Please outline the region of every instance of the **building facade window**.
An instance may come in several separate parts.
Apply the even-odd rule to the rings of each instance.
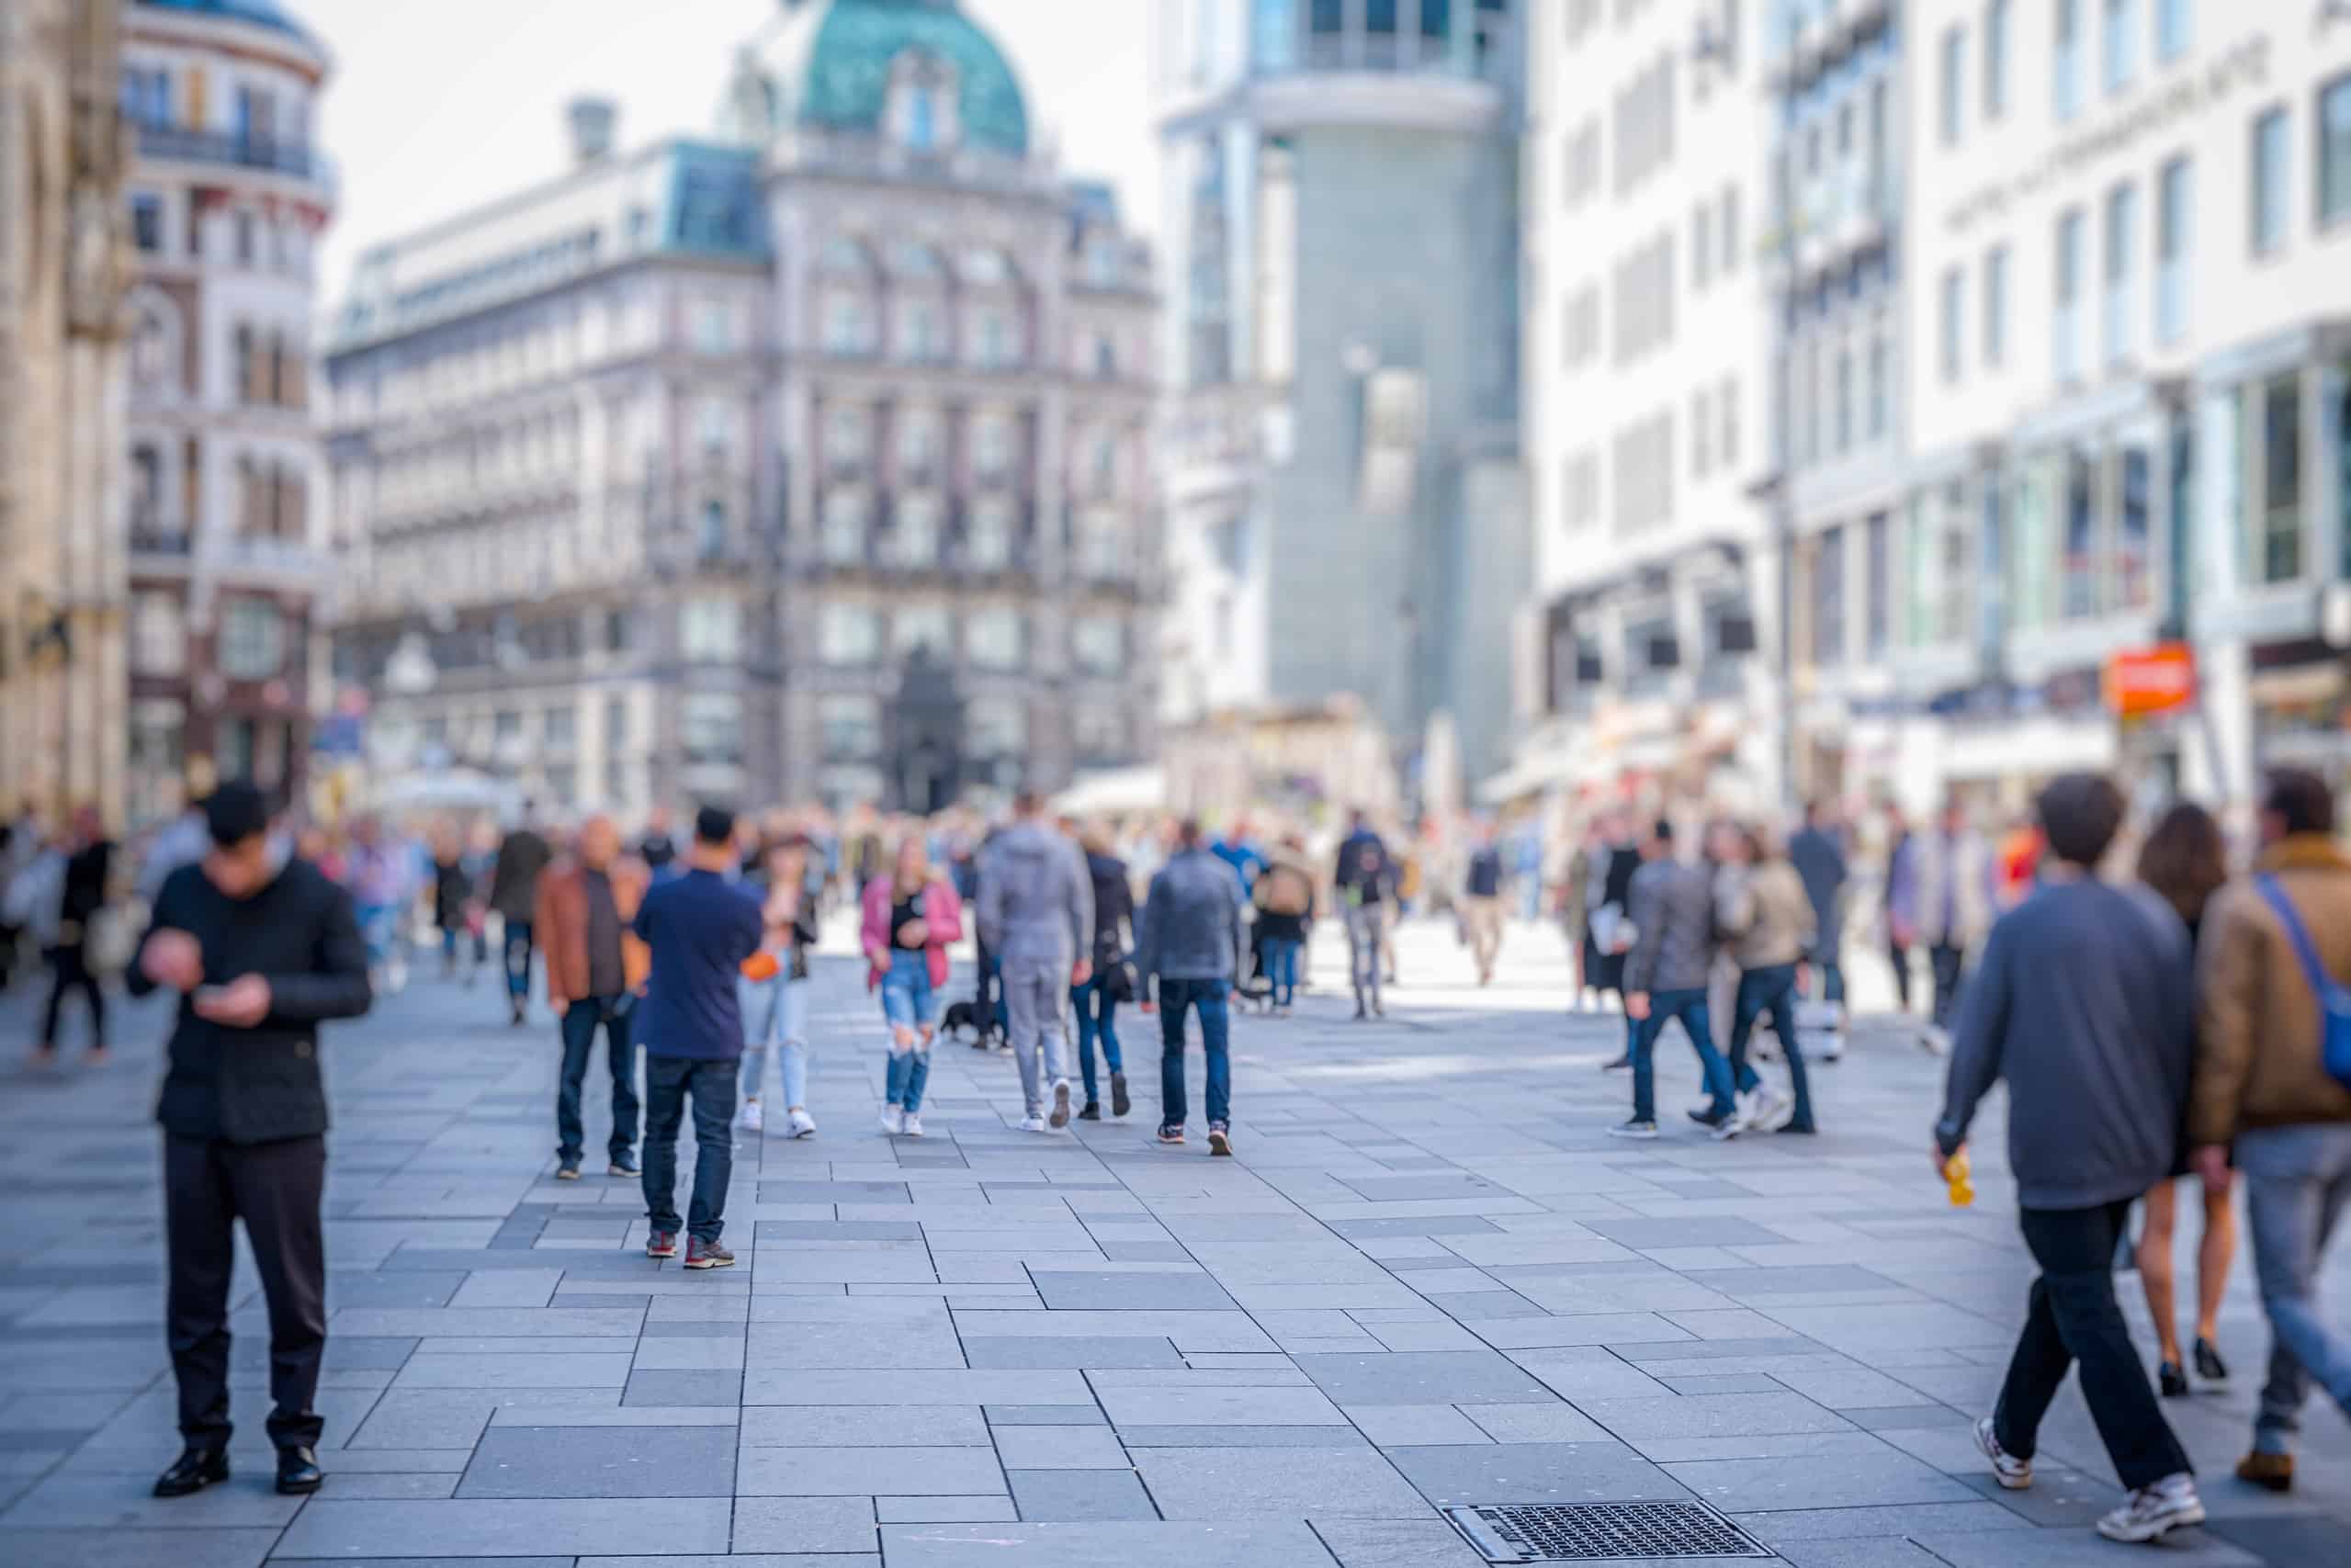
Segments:
[[[2102,59],[2104,90],[2110,95],[2127,88],[2137,74],[2140,16],[2136,0],[2102,0],[2103,18]]]
[[[2289,220],[2289,121],[2287,110],[2281,107],[2266,110],[2254,120],[2250,135],[2250,248],[2255,257],[2272,255],[2284,248]]]
[[[821,519],[819,547],[825,562],[839,566],[855,565],[865,560],[869,522],[867,493],[860,487],[843,487],[831,491],[825,499]]]
[[[848,666],[870,664],[878,659],[881,649],[880,620],[875,609],[862,605],[834,603],[823,605],[819,615],[819,652],[820,660],[829,665]]]
[[[999,606],[976,611],[967,618],[965,630],[966,657],[978,668],[999,671],[1012,671],[1021,668],[1026,652],[1023,622],[1019,611]]]
[[[2183,56],[2192,43],[2194,0],[2156,0],[2156,55],[2159,62],[2167,63]]]
[[[1995,368],[2005,365],[2008,301],[2009,247],[2005,243],[1995,246],[1986,253],[1983,265],[1981,312],[1982,316],[1982,356],[1985,367]]]
[[[902,659],[922,649],[942,661],[951,659],[954,637],[954,619],[952,612],[944,604],[901,604],[893,615],[891,630],[892,652]]]
[[[733,693],[689,692],[684,696],[680,708],[682,750],[686,762],[692,765],[740,765],[743,759],[743,700]]]
[[[732,599],[711,597],[688,600],[681,608],[680,637],[682,656],[690,662],[735,663],[741,654],[741,618],[740,603]]]
[[[923,570],[938,564],[941,544],[941,506],[935,496],[927,493],[904,496],[899,501],[892,523],[898,564],[911,570]]]
[[[1955,384],[1961,376],[1963,352],[1963,308],[1964,280],[1961,268],[1953,267],[1946,271],[1940,284],[1938,316],[1938,364],[1940,378],[1945,385]]]
[[[2133,349],[2133,329],[2138,316],[2135,287],[2138,194],[2136,186],[2126,183],[2112,188],[2105,202],[2104,324],[2104,360],[2108,368],[2119,367],[2129,360]]]
[[[821,698],[819,706],[819,728],[823,751],[828,758],[862,760],[878,755],[883,746],[879,703],[872,697],[851,694],[831,694]]]
[[[2316,223],[2323,229],[2351,217],[2351,73],[2334,79],[2320,90],[2317,107],[2317,176]]]
[[[1080,672],[1098,677],[1114,677],[1123,672],[1125,662],[1125,627],[1117,618],[1101,615],[1081,616],[1072,623],[1070,636],[1071,658]]]
[[[1891,641],[1892,561],[1891,516],[1882,512],[1869,517],[1865,525],[1865,654],[1873,662],[1885,657]]]
[[[1884,326],[1872,326],[1868,345],[1865,376],[1865,430],[1867,438],[1873,443],[1889,435],[1891,424],[1891,369],[1889,343]]]
[[[965,545],[966,558],[970,565],[981,570],[999,570],[1009,563],[1012,554],[1012,518],[1011,502],[1000,497],[989,497],[975,502],[970,513]]]
[[[982,415],[973,424],[973,459],[975,470],[980,479],[987,481],[998,481],[1009,476],[1012,460],[1012,424],[1001,415]]]
[[[2155,269],[2154,336],[2159,344],[2173,345],[2185,339],[2190,321],[2189,288],[2194,216],[2192,165],[2185,155],[2169,160],[2159,172]]]
[[[975,755],[982,757],[1017,757],[1026,751],[1028,745],[1027,710],[1016,698],[987,697],[970,701],[966,709],[966,743]]]
[[[1818,536],[1813,566],[1812,646],[1813,662],[1819,668],[1842,667],[1847,658],[1846,636],[1845,569],[1846,532],[1841,525],[1823,531]]]
[[[167,592],[142,592],[133,595],[130,620],[130,658],[133,673],[174,678],[185,672],[186,666],[186,639],[185,620],[179,597]]]
[[[2054,20],[2054,44],[2052,61],[2052,111],[2061,123],[2072,120],[2080,109],[2083,94],[2083,0],[2053,0]]]
[[[1946,28],[1940,41],[1938,62],[1938,120],[1941,143],[1946,147],[1955,147],[1961,138],[1963,107],[1963,79],[1966,45],[1965,28],[1955,24]]]
[[[2006,111],[2007,96],[2010,20],[2010,0],[1988,0],[1984,7],[1982,41],[1982,115],[1987,122],[1997,120]]]
[[[2303,572],[2303,441],[2300,377],[2290,374],[2273,378],[2259,388],[2261,517],[2258,556],[2254,565],[2255,581],[2265,584],[2297,581]]]
[[[2083,374],[2081,300],[2084,287],[2085,218],[2078,208],[2063,213],[2057,222],[2054,259],[2054,306],[2051,332],[2052,368],[2056,378],[2063,383],[2075,380]]]
[[[273,602],[249,597],[229,599],[220,610],[217,661],[221,673],[230,679],[247,682],[273,679],[284,672],[287,637],[284,615]]]

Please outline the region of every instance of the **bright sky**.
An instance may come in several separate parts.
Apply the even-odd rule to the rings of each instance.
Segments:
[[[288,7],[325,39],[336,61],[318,124],[326,148],[341,167],[341,208],[329,233],[319,277],[322,306],[341,298],[356,252],[559,173],[568,164],[562,105],[582,92],[609,96],[621,104],[620,143],[630,147],[674,131],[708,132],[735,45],[767,20],[779,0],[288,0]],[[1149,0],[963,0],[1008,53],[1027,95],[1033,132],[1055,136],[1065,173],[1113,180],[1132,224],[1156,233],[1159,182],[1150,118]]]

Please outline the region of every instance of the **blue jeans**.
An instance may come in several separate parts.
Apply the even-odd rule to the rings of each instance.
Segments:
[[[786,1107],[805,1107],[808,1054],[806,1025],[809,982],[780,975],[763,981],[738,979],[738,998],[746,1031],[740,1087],[745,1100],[755,1100],[762,1099],[770,1053],[779,1057],[784,1098]]]
[[[1263,943],[1263,963],[1270,986],[1272,1006],[1285,1007],[1292,1005],[1296,992],[1302,942],[1293,939],[1267,938]]]
[[[894,1029],[904,1028],[913,1032],[910,1044],[901,1049],[894,1035],[889,1046],[886,1077],[886,1102],[911,1113],[919,1111],[927,1080],[931,1043],[924,1032],[935,1028],[937,1010],[925,952],[895,949],[880,987],[885,1016]]]
[[[1655,1121],[1653,1053],[1666,1022],[1678,1018],[1698,1054],[1704,1082],[1712,1099],[1711,1112],[1718,1118],[1735,1109],[1730,1068],[1712,1042],[1708,994],[1704,988],[1658,991],[1651,994],[1649,1017],[1638,1021],[1631,1047],[1635,1121]]]
[[[533,949],[533,926],[531,920],[509,919],[503,922],[503,957],[510,997],[526,999],[529,992]]]
[[[2263,1453],[2289,1454],[2300,1427],[2300,1413],[2313,1379],[2351,1416],[2351,1337],[2333,1325],[2319,1301],[2317,1284],[2327,1246],[2351,1196],[2351,1124],[2314,1123],[2248,1129],[2238,1134],[2235,1160],[2244,1178],[2256,1273],[2274,1341],[2255,1428],[2255,1448]]]
[[[1212,1126],[1229,1122],[1230,1090],[1228,983],[1222,980],[1162,978],[1159,984],[1162,1046],[1161,1078],[1162,1108],[1160,1122],[1162,1128],[1181,1128],[1189,1116],[1184,1075],[1185,1023],[1187,1011],[1197,1009],[1204,1055],[1207,1119]]]
[[[642,1182],[650,1230],[674,1235],[681,1228],[675,1203],[678,1140],[687,1099],[691,1097],[697,1149],[691,1200],[684,1226],[695,1240],[715,1241],[723,1232],[723,1214],[732,1166],[731,1125],[735,1114],[740,1062],[734,1060],[649,1055],[646,1067],[648,1106]]]
[[[1082,986],[1070,987],[1069,995],[1077,1023],[1077,1053],[1086,1099],[1090,1103],[1099,1100],[1094,1045],[1099,1039],[1102,1056],[1112,1075],[1123,1074],[1123,1057],[1113,1024],[1118,1000],[1107,991],[1099,975]]]
[[[1731,1038],[1730,1066],[1735,1087],[1741,1093],[1756,1089],[1761,1080],[1747,1061],[1747,1046],[1756,1025],[1768,1012],[1789,1067],[1794,1100],[1794,1114],[1788,1127],[1792,1131],[1813,1131],[1814,1126],[1806,1070],[1794,1023],[1795,964],[1764,966],[1742,972],[1737,988]]]
[[[559,1021],[563,1055],[558,1101],[559,1158],[565,1166],[576,1166],[582,1158],[584,1141],[582,1093],[596,1031],[604,1027],[612,1088],[612,1126],[607,1151],[615,1161],[633,1151],[639,1135],[639,1104],[635,1086],[637,1052],[632,1038],[633,1009],[615,1010],[623,999],[617,996],[572,999]]]
[[[1833,955],[1824,956],[1815,953],[1808,958],[1814,971],[1811,992],[1830,1006],[1842,1007],[1846,998],[1846,987],[1840,962]]]

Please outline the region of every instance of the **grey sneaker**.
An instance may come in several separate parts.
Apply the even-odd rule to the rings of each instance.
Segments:
[[[1056,1081],[1053,1091],[1053,1107],[1048,1118],[1048,1126],[1057,1131],[1067,1127],[1071,1118],[1071,1097],[1069,1081],[1065,1078]]]
[[[2195,1488],[2192,1477],[2182,1472],[2131,1493],[2123,1504],[2099,1519],[2096,1528],[2101,1536],[2119,1542],[2140,1543],[2153,1542],[2175,1529],[2200,1524],[2207,1518],[2206,1510]]]
[[[1979,1449],[1990,1462],[1993,1475],[1999,1485],[2008,1490],[2025,1490],[2032,1484],[2032,1465],[2030,1460],[2019,1458],[2006,1451],[1997,1440],[1994,1417],[1987,1416],[1979,1419],[1974,1427],[1974,1437]]]

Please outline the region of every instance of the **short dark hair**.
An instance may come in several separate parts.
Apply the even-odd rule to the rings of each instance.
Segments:
[[[718,805],[704,805],[698,808],[695,818],[695,838],[700,842],[713,845],[728,843],[733,839],[736,824],[736,814],[730,809]]]
[[[2119,831],[2127,810],[2122,792],[2111,779],[2102,773],[2073,773],[2058,776],[2037,796],[2036,810],[2052,852],[2063,862],[2080,866],[2094,866],[2104,857]]]
[[[1200,819],[1195,817],[1186,817],[1179,821],[1177,834],[1180,843],[1188,848],[1195,848],[1203,841],[1204,830]]]
[[[2287,834],[2332,834],[2335,826],[2335,804],[2331,789],[2320,775],[2303,767],[2281,766],[2268,771],[2262,810],[2278,817]]]
[[[1652,829],[1653,837],[1658,841],[1664,843],[1670,843],[1674,841],[1675,834],[1673,824],[1668,818],[1659,818],[1654,823]]]
[[[272,814],[268,799],[257,786],[247,781],[236,780],[220,785],[200,804],[209,835],[215,845],[229,849],[267,830]]]
[[[1039,792],[1033,788],[1023,787],[1015,793],[1012,803],[1014,810],[1019,815],[1027,816],[1036,814],[1043,807],[1043,800]]]

